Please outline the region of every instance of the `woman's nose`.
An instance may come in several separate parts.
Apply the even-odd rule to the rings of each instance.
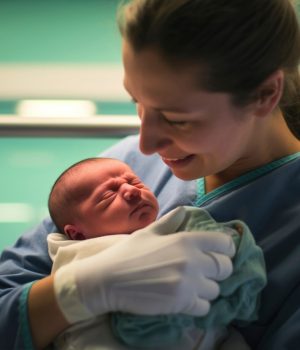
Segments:
[[[142,153],[147,154],[152,154],[161,150],[171,144],[172,141],[169,137],[162,119],[162,115],[157,111],[151,110],[141,109],[143,110],[139,110],[139,114],[141,121],[141,125],[139,135],[140,139],[139,142],[139,146]]]
[[[142,198],[141,197],[141,190],[138,188],[127,183],[123,183],[121,187],[121,193],[123,197],[126,201],[130,201],[134,200]]]

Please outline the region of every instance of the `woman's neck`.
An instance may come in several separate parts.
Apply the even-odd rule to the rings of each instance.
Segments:
[[[300,151],[300,142],[289,129],[281,113],[280,112],[274,115],[270,123],[263,128],[257,133],[254,141],[248,151],[246,155],[244,155],[227,169],[219,173],[207,176],[205,178],[206,193],[210,192],[215,189],[236,178],[250,171],[276,160]]]

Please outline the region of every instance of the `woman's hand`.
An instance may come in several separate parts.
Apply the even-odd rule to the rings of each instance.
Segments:
[[[54,280],[55,293],[60,307],[67,320],[71,323],[97,315],[113,311],[125,311],[138,314],[150,315],[159,314],[182,313],[200,316],[207,314],[210,307],[210,301],[219,295],[219,287],[217,281],[227,278],[232,272],[232,263],[230,257],[234,256],[235,250],[234,243],[228,235],[218,232],[178,232],[174,234],[168,234],[176,231],[183,219],[184,212],[180,207],[155,223],[130,235],[117,244],[93,256],[68,264],[57,271]]]

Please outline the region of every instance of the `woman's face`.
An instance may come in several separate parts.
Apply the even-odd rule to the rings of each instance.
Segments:
[[[200,90],[196,83],[196,79],[199,79],[199,68],[186,65],[181,67],[168,65],[155,50],[146,49],[136,53],[128,43],[124,42],[123,49],[124,75],[124,86],[136,103],[138,114],[141,120],[140,139],[140,150],[146,154],[158,153],[176,176],[185,180],[189,180],[209,175],[220,173],[233,167],[240,168],[251,154],[251,148],[254,141],[253,136],[256,129],[256,119],[251,111],[250,107],[237,107],[232,103],[230,94],[224,93],[214,93]]]

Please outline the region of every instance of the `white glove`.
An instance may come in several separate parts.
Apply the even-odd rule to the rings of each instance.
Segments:
[[[58,303],[67,320],[72,323],[112,311],[120,311],[148,315],[183,313],[198,316],[202,316],[208,313],[210,306],[209,301],[215,299],[219,293],[219,287],[216,281],[226,279],[232,272],[232,263],[230,258],[235,254],[235,246],[230,236],[219,232],[179,232],[171,235],[181,224],[185,214],[183,208],[179,207],[146,228],[137,231],[111,247],[95,255],[71,263],[61,268],[55,273],[54,282],[54,288]]]

